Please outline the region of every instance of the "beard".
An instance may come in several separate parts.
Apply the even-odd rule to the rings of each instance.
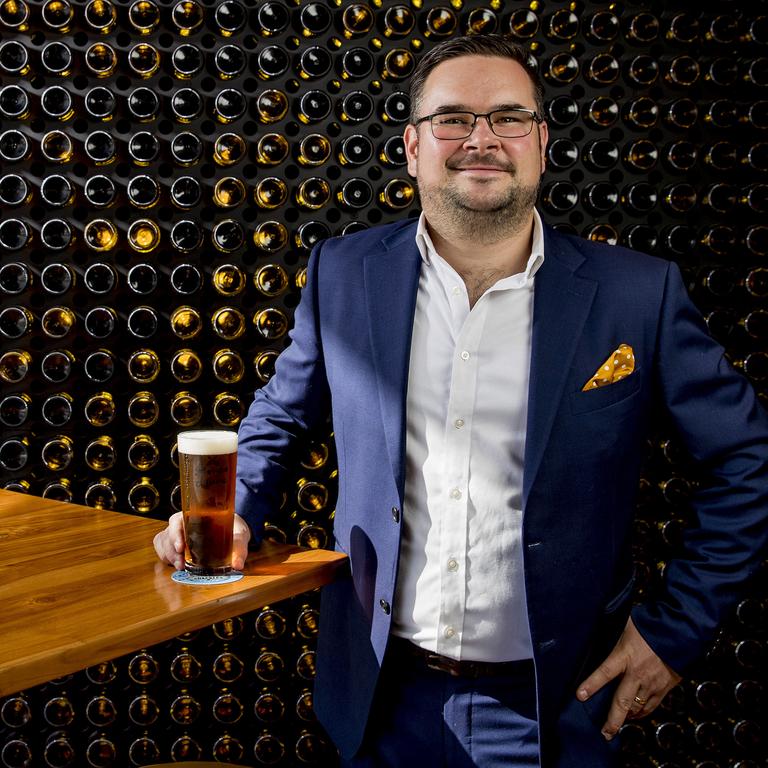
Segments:
[[[463,189],[450,177],[446,184],[425,185],[421,179],[417,180],[421,201],[427,199],[431,219],[439,219],[443,227],[461,237],[470,236],[480,242],[491,243],[515,234],[530,221],[531,212],[538,197],[540,186],[540,178],[531,184],[521,184],[517,178],[514,166],[510,164],[502,164],[495,158],[476,155],[469,155],[458,160],[450,159],[445,163],[448,170],[457,170],[474,164],[495,167],[510,175],[511,182],[506,188],[494,193],[471,192]],[[477,184],[485,186],[483,182]]]

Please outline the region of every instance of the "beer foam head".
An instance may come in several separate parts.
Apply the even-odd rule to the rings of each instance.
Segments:
[[[233,453],[237,451],[237,433],[233,431],[217,430],[195,430],[179,433],[177,440],[178,452],[190,455],[215,455]]]

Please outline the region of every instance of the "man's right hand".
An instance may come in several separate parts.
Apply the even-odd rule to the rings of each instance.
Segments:
[[[184,566],[184,537],[182,512],[176,512],[169,519],[167,528],[156,535],[153,542],[156,553],[162,562],[172,565],[177,570],[182,570]],[[232,567],[236,570],[243,570],[248,551],[248,544],[251,535],[249,527],[239,515],[234,515]]]

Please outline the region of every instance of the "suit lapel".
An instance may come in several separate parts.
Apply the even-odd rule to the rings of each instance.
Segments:
[[[545,260],[535,279],[534,302],[523,491],[524,504],[537,473],[551,430],[577,343],[597,290],[597,283],[574,274],[585,259],[569,240],[545,226]],[[411,341],[421,259],[415,241],[415,221],[382,241],[381,249],[368,253],[365,260],[364,274],[371,347],[377,382],[378,397],[387,446],[397,487],[402,497],[404,485],[405,416]]]
[[[412,226],[407,226],[382,241],[382,249],[368,254],[365,261],[365,290],[367,301],[371,346],[378,387],[378,395],[387,446],[397,487],[402,498],[404,486],[404,449],[406,428],[405,415],[411,341],[421,259],[415,240],[415,220]]]
[[[528,402],[527,431],[524,464],[523,499],[524,506],[540,464],[563,393],[565,383],[577,343],[597,290],[597,282],[576,276],[575,271],[585,259],[566,237],[545,226],[545,260],[535,278],[531,357]]]

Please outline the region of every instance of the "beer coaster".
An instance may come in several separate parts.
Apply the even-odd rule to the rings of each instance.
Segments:
[[[233,571],[229,574],[215,575],[197,575],[191,574],[183,570],[173,572],[171,577],[175,582],[184,584],[199,585],[217,585],[235,582],[243,578],[243,572]]]

